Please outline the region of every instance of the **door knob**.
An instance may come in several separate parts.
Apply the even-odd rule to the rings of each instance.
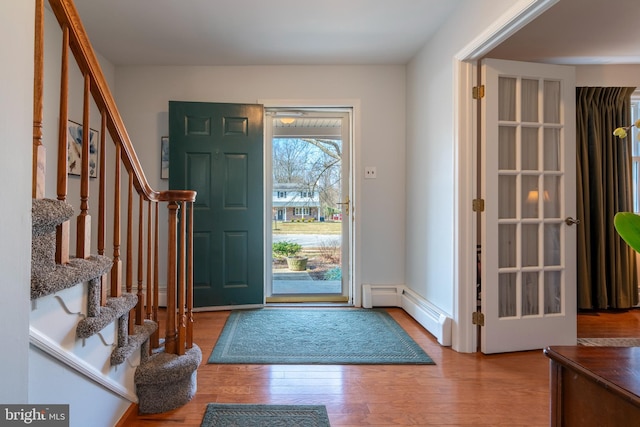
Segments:
[[[571,217],[567,217],[564,221],[568,226],[576,225],[580,224],[580,220],[579,219],[575,219]]]

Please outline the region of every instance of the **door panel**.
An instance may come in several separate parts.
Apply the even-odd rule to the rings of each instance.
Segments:
[[[264,304],[263,264],[263,109],[261,105],[226,104],[170,101],[169,106],[170,140],[170,189],[194,189],[198,192],[194,210],[194,306],[199,307]]]
[[[486,208],[482,221],[482,310],[485,321],[481,338],[481,352],[490,353],[538,349],[550,345],[573,345],[576,341],[576,272],[575,256],[576,229],[565,224],[564,218],[575,215],[575,86],[574,69],[570,67],[485,59],[482,66],[486,95],[481,105],[485,119],[482,136],[482,192]]]

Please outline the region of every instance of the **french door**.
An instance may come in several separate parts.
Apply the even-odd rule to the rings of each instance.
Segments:
[[[485,90],[481,108],[484,118],[481,140],[481,190],[486,206],[481,223],[481,300],[484,325],[481,329],[481,352],[491,353],[537,349],[550,345],[574,345],[576,341],[576,222],[572,217],[575,213],[575,80],[573,67],[487,59],[481,64]]]

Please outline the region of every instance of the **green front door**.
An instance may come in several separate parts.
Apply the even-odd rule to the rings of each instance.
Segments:
[[[194,306],[201,307],[262,304],[264,300],[263,185],[263,105],[256,105],[169,101],[170,164],[169,183],[171,189],[190,189],[198,191],[194,210]]]

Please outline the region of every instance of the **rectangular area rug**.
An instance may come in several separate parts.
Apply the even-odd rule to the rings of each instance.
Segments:
[[[422,349],[400,326],[386,311],[371,309],[260,309],[256,310],[232,311],[207,363],[230,364],[435,364],[432,360]]]
[[[242,404],[217,404],[211,403],[207,406],[201,427],[294,427],[331,427],[325,406],[319,405],[264,405]]]

